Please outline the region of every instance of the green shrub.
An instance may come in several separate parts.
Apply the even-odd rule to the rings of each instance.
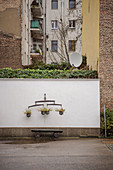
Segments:
[[[25,69],[34,69],[47,70],[57,70],[55,69],[60,70],[69,70],[71,67],[71,65],[64,62],[60,64],[56,63],[50,64],[46,64],[41,61],[37,62],[39,63],[33,63],[33,64],[28,66],[24,66]]]
[[[42,60],[38,60],[37,62],[32,60],[32,65],[24,66],[24,69],[33,69],[48,70],[56,70],[54,69],[61,70],[68,70],[73,68],[71,65],[65,62],[59,63],[45,64],[45,62],[44,64]],[[86,56],[82,56],[82,61],[83,59],[82,63],[78,68],[79,70],[83,69],[84,70],[89,70],[89,66],[87,66],[87,57]],[[39,51],[40,50],[36,51],[39,52]]]
[[[65,62],[63,62],[59,64],[60,63],[46,64],[41,61],[38,61],[38,63],[34,62],[33,63],[33,64],[28,66],[24,66],[24,69],[33,69],[48,70],[56,70],[54,69],[61,70],[68,70],[73,68],[71,65]],[[87,61],[85,56],[83,56],[83,61],[80,67],[77,68],[80,70],[82,69],[83,70],[89,70],[89,66],[87,66]]]
[[[71,79],[76,78],[82,78],[80,79],[87,78],[98,78],[97,71],[87,70],[44,70],[36,69],[38,70],[32,69],[18,69],[14,70],[10,68],[3,68],[5,69],[0,69],[0,78],[27,78],[34,79],[32,78],[37,79],[64,79],[73,78]]]
[[[106,124],[107,128],[106,126],[107,130],[107,136],[113,136],[113,109],[106,109]],[[101,134],[103,135],[105,133],[105,129],[104,118],[104,113],[101,113]]]

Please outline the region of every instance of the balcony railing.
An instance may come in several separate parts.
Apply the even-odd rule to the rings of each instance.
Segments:
[[[33,17],[41,17],[42,15],[42,5],[39,0],[37,3],[32,3],[31,7],[31,11],[33,15]]]
[[[33,54],[32,52],[30,56],[32,63],[38,63],[38,62],[43,60],[43,56],[38,54],[33,53],[35,54]]]
[[[37,39],[43,39],[43,32],[42,32],[39,30],[31,30],[31,37]]]
[[[39,21],[37,20],[31,20],[31,27],[30,31],[31,29],[31,34],[32,38],[38,38],[42,39],[43,35],[43,33],[41,25]]]
[[[37,20],[31,20],[31,28],[40,28],[39,23],[39,21]]]
[[[37,27],[35,26],[34,28],[34,26],[30,29],[31,31],[31,37],[35,39],[43,39],[43,32],[41,27]]]

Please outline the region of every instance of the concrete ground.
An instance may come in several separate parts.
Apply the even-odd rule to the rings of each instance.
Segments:
[[[108,148],[106,144],[99,139],[76,139],[74,140],[61,140],[51,141],[46,143],[18,144],[5,144],[8,142],[4,141],[0,141],[0,170],[113,170],[113,151]]]

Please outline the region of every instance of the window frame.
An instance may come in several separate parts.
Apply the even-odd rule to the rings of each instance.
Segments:
[[[36,50],[37,48],[37,44],[35,43],[33,43],[33,50]]]
[[[72,52],[76,51],[76,41],[74,40],[69,40],[69,51],[71,52],[72,50]],[[70,42],[71,44],[71,49],[70,46]],[[74,50],[73,48],[74,46]],[[72,44],[73,43],[75,44]],[[73,45],[73,46],[72,47],[72,45]]]
[[[70,10],[75,9],[76,9],[76,0],[69,0],[69,8]],[[71,8],[71,4],[70,3],[71,1],[75,1],[74,5],[75,6]]]
[[[58,41],[56,40],[52,40],[51,43],[51,52],[57,52],[58,50]],[[56,45],[56,50],[53,50],[53,45]],[[56,44],[53,44],[53,42],[56,42]]]
[[[57,10],[58,8],[58,0],[51,0],[51,9],[53,10]],[[53,8],[53,1],[56,1],[57,3],[57,8]]]
[[[51,29],[53,30],[57,30],[58,28],[58,21],[56,20],[51,20]],[[52,21],[54,26],[53,28],[52,26]],[[55,26],[56,26],[56,27],[55,28]]]
[[[69,20],[69,28],[72,29],[76,28],[76,25],[75,20]],[[70,22],[74,22],[72,23],[71,24],[74,26],[70,27],[70,23]]]

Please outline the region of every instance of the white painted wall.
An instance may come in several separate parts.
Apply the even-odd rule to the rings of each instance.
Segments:
[[[99,80],[42,80],[25,80],[5,79],[1,79],[0,82],[0,127],[96,127],[100,128],[100,93]],[[55,110],[55,106],[53,109],[48,116],[42,116],[40,112],[38,111],[39,107],[32,108],[32,116],[28,119],[24,113],[28,105],[32,105],[37,100],[43,100],[45,92],[47,95],[47,99],[54,99],[58,103],[62,103],[65,110],[64,115],[59,115]]]

